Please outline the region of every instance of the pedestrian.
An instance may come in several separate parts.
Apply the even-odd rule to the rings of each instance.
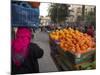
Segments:
[[[35,28],[33,26],[33,31],[35,34]]]
[[[87,34],[92,35],[90,36],[94,37],[94,29],[93,25],[89,25],[87,30]]]
[[[33,43],[31,43],[32,35],[32,30],[29,28],[18,28],[16,33],[16,37],[13,41],[12,39],[11,48],[11,73],[12,75],[16,74],[20,74],[35,73],[39,73],[39,68],[38,59],[42,57],[43,55],[43,51],[37,44]]]

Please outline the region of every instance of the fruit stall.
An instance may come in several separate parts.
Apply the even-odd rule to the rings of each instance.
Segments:
[[[60,71],[78,70],[90,69],[94,69],[96,68],[96,64],[94,63],[96,63],[95,59],[96,60],[95,56],[96,52],[96,44],[95,39],[86,33],[81,32],[77,30],[75,30],[71,28],[66,28],[68,29],[62,29],[53,31],[49,33],[49,37],[50,41],[49,40],[51,51],[51,55],[55,63],[59,70]]]

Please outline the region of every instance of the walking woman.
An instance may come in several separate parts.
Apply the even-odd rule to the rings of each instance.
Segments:
[[[12,40],[11,47],[12,48],[11,51],[12,52],[11,55],[12,53],[11,60],[11,74],[14,74],[12,75],[16,74],[20,74],[35,73],[39,73],[39,68],[38,59],[42,57],[43,55],[43,51],[37,44],[31,43],[32,35],[32,30],[29,28],[18,28],[16,34],[16,36],[14,40]]]

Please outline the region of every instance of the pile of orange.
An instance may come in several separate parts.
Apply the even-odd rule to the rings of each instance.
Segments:
[[[89,35],[85,33],[83,33],[77,30],[71,29],[73,28],[69,28],[67,29],[57,30],[50,33],[50,38],[54,40],[58,40],[61,42],[59,44],[61,48],[65,51],[68,51],[74,53],[81,53],[79,54],[85,53],[96,48],[96,45],[94,39]]]

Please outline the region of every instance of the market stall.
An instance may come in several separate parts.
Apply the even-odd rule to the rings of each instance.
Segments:
[[[54,31],[49,34],[50,41],[51,55],[54,60],[55,63],[60,71],[72,70],[76,70],[91,69],[95,69],[95,56],[96,48],[95,39],[89,35],[85,33],[83,33],[77,30],[71,29],[73,28],[69,28],[67,29],[63,29]]]

